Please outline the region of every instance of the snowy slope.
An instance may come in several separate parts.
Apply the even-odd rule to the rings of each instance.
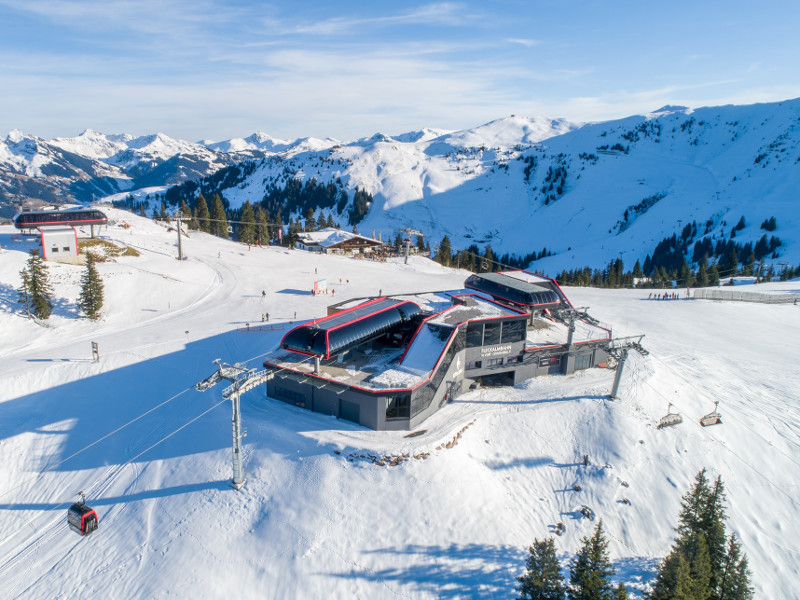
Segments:
[[[603,266],[620,257],[628,268],[654,250],[655,244],[696,220],[700,236],[706,235],[712,242],[729,237],[731,228],[745,215],[747,227],[737,235],[737,242],[756,242],[765,232],[758,228],[765,219],[775,216],[779,227],[775,233],[784,243],[776,260],[797,264],[800,260],[798,186],[800,182],[800,99],[778,103],[704,108],[664,107],[651,114],[577,127],[560,121],[511,117],[460,132],[414,137],[376,135],[320,153],[302,153],[285,160],[266,160],[247,179],[221,191],[234,207],[263,195],[270,184],[284,185],[288,174],[299,179],[340,180],[351,190],[362,188],[374,195],[375,201],[360,227],[362,231],[379,230],[390,240],[399,228],[419,228],[435,245],[447,234],[454,249],[491,245],[495,255],[510,253],[524,255],[546,249],[555,255],[536,263],[536,268],[554,275],[564,268]]]
[[[264,398],[263,387],[243,396],[246,488],[237,493],[225,484],[230,474],[230,412],[221,401],[222,384],[203,395],[190,387],[213,371],[215,357],[260,366],[259,356],[276,345],[291,321],[322,316],[331,297],[308,295],[313,280],[324,275],[339,298],[461,287],[465,274],[421,259],[385,264],[271,248],[252,248],[197,233],[184,240],[187,261],[175,261],[175,233],[133,215],[111,210],[112,217],[130,222],[130,230],[111,225],[102,236],[139,249],[143,255],[98,264],[106,283],[105,317],[96,323],[77,318],[74,310],[80,267],[53,265],[57,313],[44,328],[22,317],[14,293],[29,241],[13,241],[10,227],[0,227],[0,373],[0,598],[134,597],[341,598],[509,598],[532,538],[550,535],[559,520],[567,531],[555,540],[564,564],[596,523],[580,517],[584,504],[604,521],[614,563],[625,583],[640,589],[670,545],[681,497],[701,466],[723,477],[728,490],[729,528],[743,538],[759,598],[792,598],[800,573],[795,482],[800,476],[797,383],[800,375],[798,307],[693,301],[650,301],[640,291],[567,289],[571,299],[614,326],[615,335],[644,334],[649,356],[630,355],[619,401],[606,400],[614,373],[599,369],[532,380],[515,388],[476,391],[459,398],[423,424],[423,434],[407,439],[402,432],[375,432]],[[66,530],[63,511],[82,488],[100,515],[100,530],[85,540]],[[430,452],[430,457],[379,468],[363,455]],[[685,417],[682,426],[661,431],[654,428],[670,401]],[[696,420],[719,399],[724,425],[703,430]],[[269,311],[271,330],[238,332]],[[101,362],[91,363],[90,340],[99,342]],[[457,446],[436,450],[462,432]],[[799,282],[790,282],[777,287],[799,291]]]

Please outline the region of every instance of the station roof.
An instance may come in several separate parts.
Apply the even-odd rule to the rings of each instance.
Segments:
[[[552,306],[560,304],[561,300],[556,292],[548,286],[541,285],[502,273],[482,273],[471,275],[465,282],[465,286],[523,306]],[[542,282],[548,281],[541,277]]]
[[[379,298],[340,312],[297,327],[288,332],[281,342],[281,347],[288,350],[327,358],[381,335],[409,321],[414,317],[422,313],[422,309],[416,304],[410,301],[397,300],[390,298]]]

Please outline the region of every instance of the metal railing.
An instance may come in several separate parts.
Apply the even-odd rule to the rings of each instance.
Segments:
[[[800,294],[794,293],[764,293],[723,289],[698,289],[694,291],[694,299],[703,299],[725,301],[731,301],[750,302],[772,304],[795,304],[800,303]]]

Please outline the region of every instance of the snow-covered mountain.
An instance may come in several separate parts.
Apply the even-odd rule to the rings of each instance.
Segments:
[[[420,230],[436,244],[447,234],[454,248],[491,245],[495,254],[512,253],[521,256],[546,249],[551,255],[536,264],[537,268],[551,273],[578,266],[600,266],[620,257],[629,268],[665,237],[681,233],[688,223],[697,223],[692,241],[705,237],[711,242],[730,237],[732,228],[745,216],[745,229],[737,231],[737,241],[755,243],[764,233],[759,224],[774,215],[782,244],[776,259],[800,262],[800,245],[794,232],[800,227],[800,200],[796,193],[800,179],[800,99],[777,103],[692,109],[668,105],[652,113],[582,126],[546,119],[503,118],[469,130],[431,135],[425,132],[396,136],[376,135],[320,152],[300,152],[293,156],[267,159],[240,177],[226,178],[225,187],[216,187],[233,206],[260,199],[271,185],[283,186],[289,178],[321,182],[338,181],[351,190],[362,188],[375,198],[359,229],[383,231],[384,237],[408,225]],[[348,223],[349,205],[339,215],[339,222]]]
[[[292,141],[277,140],[263,133],[257,133],[244,139],[238,138],[216,143],[212,142],[194,143],[173,138],[162,133],[136,137],[128,134],[108,135],[88,129],[75,137],[46,140],[15,130],[0,142],[0,214],[11,215],[21,201],[32,198],[54,203],[84,201],[134,189],[168,186],[210,175],[222,168],[242,161],[258,159],[278,153],[288,157],[297,152],[320,151],[339,143],[331,139],[304,138]]]

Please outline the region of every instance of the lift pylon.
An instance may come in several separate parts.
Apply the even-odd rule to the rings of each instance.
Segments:
[[[243,363],[227,364],[216,358],[215,362],[218,366],[218,370],[207,378],[194,386],[199,391],[206,391],[223,379],[233,382],[230,386],[224,389],[222,395],[224,399],[231,400],[232,406],[232,426],[233,444],[232,449],[233,475],[230,484],[234,489],[240,490],[245,484],[245,480],[242,462],[242,439],[245,435],[241,422],[240,399],[241,394],[272,378],[273,374],[265,370],[247,369]]]

